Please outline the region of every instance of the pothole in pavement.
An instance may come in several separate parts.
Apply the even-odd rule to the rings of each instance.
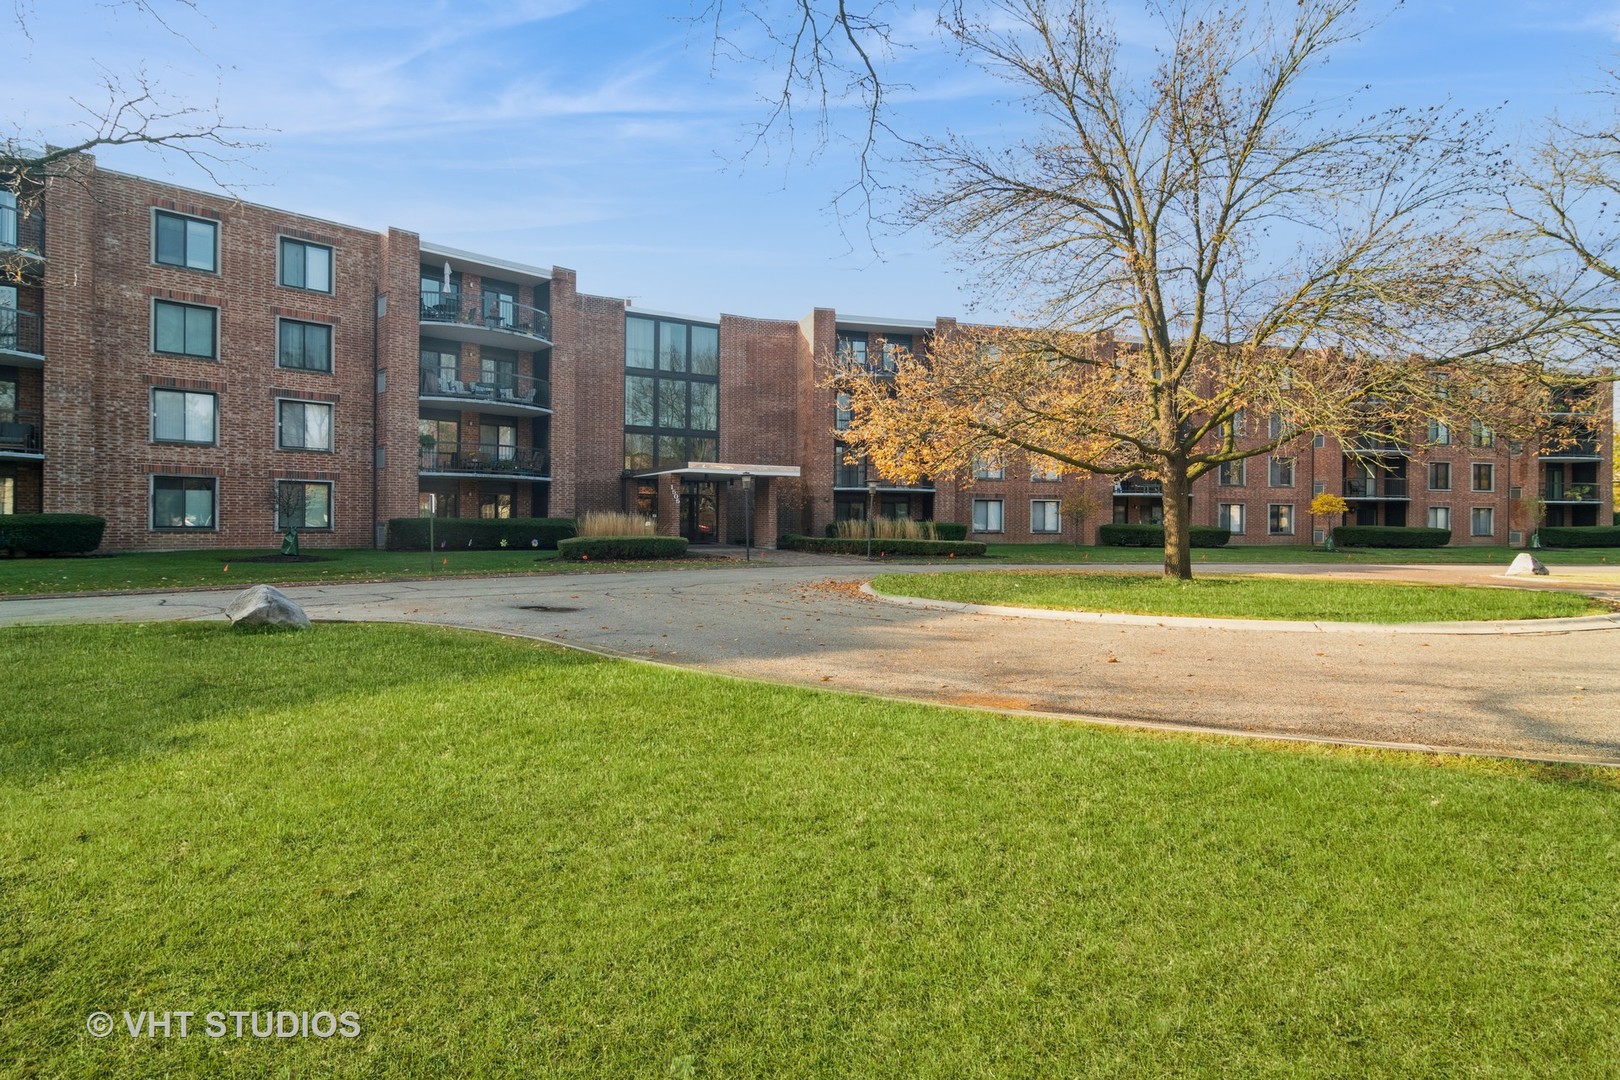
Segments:
[[[517,605],[518,609],[523,610],[547,613],[561,613],[578,612],[581,608],[570,606],[544,605]]]

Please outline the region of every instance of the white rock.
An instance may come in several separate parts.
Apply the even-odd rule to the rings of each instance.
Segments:
[[[262,585],[249,588],[234,598],[224,611],[234,626],[269,626],[308,629],[312,626],[304,610],[283,593],[271,586]]]
[[[1517,555],[1507,572],[1507,576],[1547,576],[1549,572],[1545,565],[1527,551]]]

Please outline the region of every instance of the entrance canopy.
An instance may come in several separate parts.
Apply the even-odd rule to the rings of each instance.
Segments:
[[[737,479],[745,475],[761,478],[798,478],[801,474],[800,466],[792,466],[701,462],[690,462],[684,467],[637,473],[633,475],[638,479],[645,479],[666,476],[676,476],[688,481],[713,481]]]

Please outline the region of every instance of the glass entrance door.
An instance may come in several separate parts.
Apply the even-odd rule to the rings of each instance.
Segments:
[[[717,524],[718,520],[716,486],[713,482],[689,482],[682,484],[681,514],[682,520],[681,532],[690,544],[715,543],[718,535]]]

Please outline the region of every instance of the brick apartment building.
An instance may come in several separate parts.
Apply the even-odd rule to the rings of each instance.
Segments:
[[[591,509],[640,509],[695,541],[772,542],[781,532],[819,532],[831,521],[870,513],[963,522],[979,540],[1094,542],[1100,523],[1159,521],[1162,498],[1151,481],[1056,474],[1028,461],[987,462],[971,476],[898,486],[845,459],[836,431],[849,417],[827,379],[832,361],[882,373],[900,348],[926,352],[930,338],[956,327],[950,318],[927,322],[847,317],[819,307],[798,322],[729,316],[695,319],[642,310],[624,300],[579,293],[574,270],[538,268],[433,244],[399,228],[377,233],[95,168],[88,161],[83,183],[53,182],[38,212],[21,216],[11,196],[0,196],[0,246],[23,260],[25,283],[0,285],[0,512],[91,512],[107,518],[107,549],[273,547],[284,523],[299,523],[309,544],[352,547],[379,544],[389,518],[412,516],[572,516]],[[1612,521],[1612,417],[1606,413],[1571,419],[1584,431],[1558,448],[1504,446],[1487,432],[1434,430],[1349,446],[1308,436],[1284,452],[1236,463],[1194,484],[1193,523],[1228,527],[1235,543],[1306,544],[1320,538],[1307,510],[1315,492],[1343,494],[1353,523],[1450,527],[1454,543],[1521,544],[1528,497],[1544,499],[1547,524],[1593,525]]]

